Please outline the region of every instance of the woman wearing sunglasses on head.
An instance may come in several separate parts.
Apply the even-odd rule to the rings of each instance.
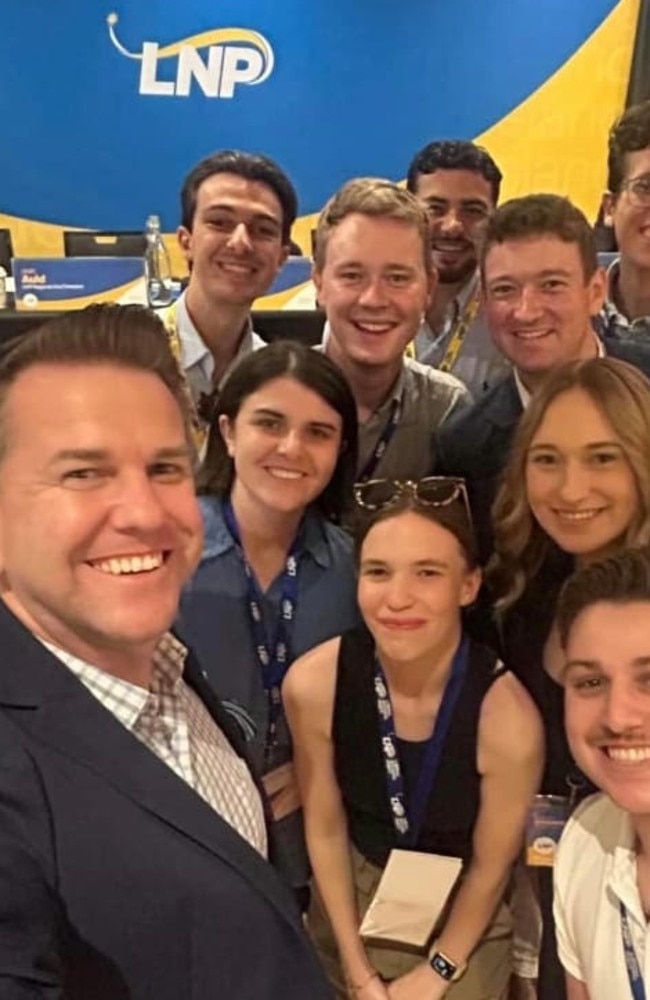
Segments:
[[[622,361],[606,358],[572,363],[551,373],[532,399],[518,427],[503,481],[494,505],[495,555],[486,573],[496,604],[504,660],[524,683],[541,711],[546,732],[547,756],[541,792],[565,798],[565,812],[591,789],[572,762],[563,727],[563,690],[551,677],[561,665],[553,624],[556,600],[562,584],[575,567],[624,547],[644,545],[650,541],[650,383],[641,372]],[[551,1000],[563,997],[563,974],[556,954],[552,918],[550,869],[541,871],[539,880],[544,930],[540,968],[539,996]]]
[[[182,596],[178,631],[196,653],[207,676],[228,707],[248,731],[252,755],[261,773],[272,804],[280,863],[297,889],[308,884],[309,871],[291,762],[290,740],[281,704],[280,685],[291,659],[358,621],[352,542],[333,522],[351,496],[356,457],[357,420],[354,399],[341,372],[327,357],[298,342],[277,342],[245,357],[231,373],[217,402],[206,458],[198,482],[205,529],[204,553],[198,569]]]
[[[514,676],[503,669],[492,652],[464,637],[460,612],[474,600],[481,581],[463,481],[431,477],[416,483],[375,480],[355,487],[360,519],[357,540],[359,571],[358,599],[365,625],[329,641],[295,662],[284,684],[284,700],[293,737],[297,776],[304,808],[308,847],[317,885],[338,949],[342,969],[337,965],[336,948],[316,902],[310,914],[310,927],[340,996],[366,1000],[433,1000],[444,995],[454,1000],[502,997],[509,979],[511,926],[502,898],[521,843],[528,805],[537,787],[543,753],[540,723],[534,706]],[[410,940],[388,947],[366,947],[359,933],[359,919],[369,904],[388,861],[400,874],[405,857],[394,849],[422,852],[405,859],[416,871],[397,878],[398,886],[413,878],[432,898],[437,887],[431,855],[460,858],[463,871],[456,891],[439,920],[433,911],[423,917],[424,945],[414,955]],[[392,912],[416,917],[398,898]]]

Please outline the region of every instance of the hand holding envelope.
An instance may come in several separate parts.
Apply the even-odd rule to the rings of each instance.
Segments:
[[[395,849],[391,853],[372,901],[367,910],[360,928],[360,935],[365,939],[408,946],[415,951],[424,951],[431,937],[451,891],[462,869],[462,860],[420,852]]]

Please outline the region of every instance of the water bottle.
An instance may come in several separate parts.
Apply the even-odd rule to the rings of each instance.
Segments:
[[[168,252],[163,240],[160,229],[160,218],[156,215],[151,215],[147,218],[146,227],[145,274],[146,278],[147,300],[151,308],[161,308],[169,305],[172,300],[172,284],[171,265]]]

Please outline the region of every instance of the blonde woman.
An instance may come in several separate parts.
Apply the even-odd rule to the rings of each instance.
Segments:
[[[564,731],[562,690],[543,667],[553,666],[557,652],[553,627],[555,603],[560,587],[574,567],[629,546],[643,545],[650,540],[650,383],[640,371],[619,360],[608,358],[571,363],[551,373],[532,399],[518,427],[504,477],[494,505],[495,554],[486,576],[495,599],[504,660],[531,693],[542,715],[546,733],[547,757],[541,792],[566,797],[569,809],[590,787],[572,762]],[[540,998],[562,998],[565,984],[555,950],[552,929],[550,879],[540,876],[541,903],[544,925],[539,991]]]

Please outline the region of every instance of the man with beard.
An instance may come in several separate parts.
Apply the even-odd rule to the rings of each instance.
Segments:
[[[454,374],[466,384],[476,400],[508,373],[509,365],[493,344],[485,324],[480,299],[480,278],[477,259],[477,243],[483,233],[487,219],[497,204],[502,176],[496,164],[485,150],[467,141],[433,141],[417,153],[408,170],[407,187],[418,199],[428,213],[434,267],[439,278],[429,303],[424,320],[414,342],[417,361]]]

